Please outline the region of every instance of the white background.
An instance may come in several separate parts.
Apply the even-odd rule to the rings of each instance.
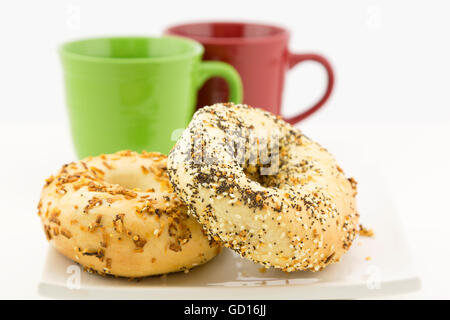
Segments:
[[[170,1],[23,1],[2,1],[0,5],[0,211],[2,222],[0,237],[0,298],[37,298],[36,287],[42,268],[47,244],[41,231],[35,208],[43,179],[63,163],[74,159],[66,118],[61,68],[56,49],[61,42],[88,36],[117,35],[159,35],[166,26],[182,22],[202,20],[245,20],[281,24],[291,30],[291,47],[293,51],[322,53],[329,58],[336,71],[336,86],[331,99],[324,109],[299,126],[313,138],[321,135],[321,128],[333,129],[333,135],[361,142],[361,161],[375,162],[382,170],[402,219],[415,263],[422,279],[423,289],[417,293],[401,296],[405,298],[450,298],[448,267],[450,260],[450,248],[447,235],[450,223],[449,195],[450,165],[449,139],[450,135],[450,43],[449,1],[288,1],[284,0]],[[299,66],[287,76],[284,108],[285,114],[293,114],[297,108],[311,104],[322,93],[326,76],[320,67],[312,63]]]

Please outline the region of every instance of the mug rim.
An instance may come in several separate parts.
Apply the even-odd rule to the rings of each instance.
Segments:
[[[166,28],[164,33],[170,36],[177,36],[184,37],[195,40],[201,43],[209,44],[232,45],[234,44],[263,43],[271,42],[281,40],[287,40],[289,36],[289,31],[285,28],[281,26],[270,24],[254,22],[232,21],[202,21],[198,22],[190,22],[173,25]],[[261,28],[270,28],[276,31],[274,34],[265,35],[249,37],[219,37],[190,34],[185,34],[180,32],[183,28],[195,26],[204,26],[206,25],[228,25],[233,26],[240,25],[251,26]]]
[[[148,37],[146,36],[120,36],[98,37],[92,37],[82,38],[66,42],[60,45],[58,50],[61,55],[70,58],[87,62],[106,63],[124,64],[147,63],[151,63],[172,62],[192,58],[199,55],[202,56],[204,52],[204,48],[202,44],[197,41],[187,38],[174,35],[165,35],[163,36]],[[107,57],[102,57],[78,53],[74,52],[68,48],[72,44],[95,40],[107,40],[132,39],[136,40],[138,39],[155,40],[166,39],[168,38],[173,39],[191,45],[192,49],[188,52],[171,55],[156,57],[134,57],[129,58]]]

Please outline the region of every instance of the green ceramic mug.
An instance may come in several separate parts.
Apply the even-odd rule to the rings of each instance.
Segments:
[[[203,48],[201,44],[191,40],[175,37],[148,38],[144,37],[114,37],[89,39],[66,43],[60,49],[66,87],[66,96],[73,140],[78,157],[94,156],[104,153],[110,153],[125,149],[137,151],[156,151],[167,154],[175,143],[173,136],[174,131],[187,126],[195,109],[197,93],[205,81],[212,77],[223,77],[230,87],[230,101],[240,103],[242,99],[242,86],[240,76],[232,66],[221,62],[202,62]]]

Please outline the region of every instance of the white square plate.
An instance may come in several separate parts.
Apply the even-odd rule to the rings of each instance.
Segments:
[[[308,271],[289,273],[271,269],[263,273],[260,266],[241,258],[228,249],[224,249],[221,254],[205,265],[192,269],[188,274],[180,273],[146,278],[139,281],[134,281],[79,272],[80,286],[76,289],[70,289],[79,266],[57,253],[53,248],[49,248],[47,260],[39,287],[39,293],[44,296],[55,298],[110,299],[272,299],[346,299],[405,293],[420,289],[420,281],[413,269],[407,246],[394,204],[389,196],[388,188],[375,164],[369,164],[360,157],[355,156],[355,150],[360,152],[362,145],[353,145],[346,141],[327,141],[328,145],[337,146],[335,154],[344,168],[352,168],[359,181],[358,207],[361,215],[360,223],[375,230],[375,238],[357,237],[349,251],[338,264],[332,265],[320,272],[313,273]]]

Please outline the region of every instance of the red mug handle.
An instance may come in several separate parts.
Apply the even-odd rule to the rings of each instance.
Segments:
[[[323,106],[330,96],[334,85],[334,74],[331,66],[327,59],[322,56],[315,54],[295,54],[289,53],[288,61],[289,65],[289,69],[302,62],[307,61],[314,61],[320,63],[326,70],[328,78],[328,82],[326,90],[322,97],[317,103],[307,110],[295,116],[289,118],[285,118],[285,121],[294,124],[306,118],[315,112]]]

